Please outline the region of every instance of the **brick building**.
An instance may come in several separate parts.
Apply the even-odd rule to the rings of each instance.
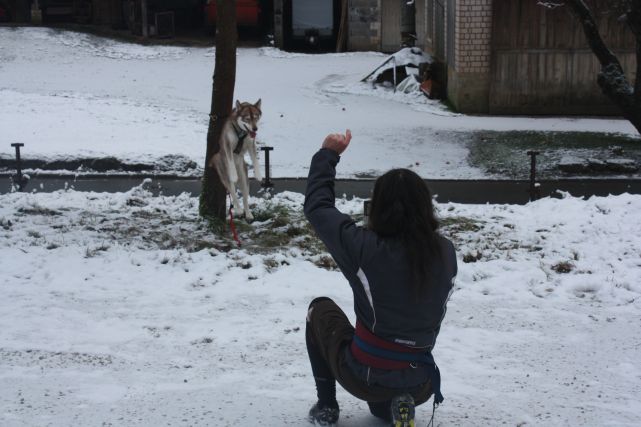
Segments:
[[[447,64],[447,97],[457,110],[466,113],[548,115],[619,115],[620,111],[603,95],[595,80],[601,66],[588,46],[581,26],[565,7],[550,9],[540,6],[536,0],[416,0],[416,23],[417,45]],[[612,2],[608,0],[586,0],[598,21],[601,34],[618,56],[630,79],[635,79],[636,63],[636,44],[633,34],[618,19],[620,13],[612,10]]]
[[[414,33],[415,22],[414,5],[405,0],[274,0],[274,33],[276,45],[281,48],[290,49],[292,45],[303,46],[304,43],[296,44],[295,29],[298,21],[302,23],[303,19],[297,20],[297,14],[305,15],[304,10],[314,11],[318,17],[319,8],[328,8],[332,10],[331,25],[334,31],[325,47],[335,49],[338,41],[340,29],[343,19],[346,32],[345,40],[339,48],[354,51],[376,51],[391,52],[396,51],[401,47],[404,37],[409,37],[409,33]],[[313,21],[308,14],[306,22]]]
[[[398,50],[404,42],[412,42],[444,64],[448,99],[459,112],[485,114],[572,115],[617,115],[621,112],[603,95],[595,80],[600,66],[588,46],[581,26],[564,6],[550,10],[539,5],[537,0],[416,0],[412,3],[405,0],[346,0],[347,35],[344,47],[348,50],[368,50],[390,52]],[[607,43],[617,54],[630,78],[635,79],[636,63],[636,45],[634,37],[624,23],[618,22],[619,13],[612,12],[612,0],[586,0],[597,18],[601,32]],[[342,0],[274,0],[276,45],[287,48],[282,30],[292,3],[302,4],[306,1],[334,4],[336,29],[341,18]]]
[[[469,113],[488,113],[492,51],[493,0],[416,0],[417,14],[417,45],[432,55],[438,60],[447,64],[447,97],[457,110]],[[511,0],[517,3],[521,0]]]

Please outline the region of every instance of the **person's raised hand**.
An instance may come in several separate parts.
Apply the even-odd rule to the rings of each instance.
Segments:
[[[330,149],[334,151],[340,155],[346,150],[351,140],[352,136],[351,131],[347,129],[345,135],[339,133],[329,134],[325,139],[321,147]]]

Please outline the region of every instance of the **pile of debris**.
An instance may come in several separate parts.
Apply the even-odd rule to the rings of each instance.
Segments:
[[[382,85],[404,93],[421,92],[431,99],[443,99],[445,96],[446,68],[444,64],[434,60],[432,56],[415,47],[404,48],[390,56],[372,72],[360,81],[365,82],[370,81],[375,85]]]

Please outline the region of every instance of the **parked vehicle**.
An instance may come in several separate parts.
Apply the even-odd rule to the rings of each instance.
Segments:
[[[11,17],[8,6],[5,3],[0,0],[0,22],[7,22],[11,21]]]
[[[90,22],[92,11],[92,2],[89,0],[40,0],[39,5],[41,10],[43,23],[62,22]]]
[[[261,24],[261,0],[236,0],[237,26],[248,27],[259,27]],[[216,24],[217,11],[216,6],[216,0],[207,0],[205,7],[206,24],[212,26]]]

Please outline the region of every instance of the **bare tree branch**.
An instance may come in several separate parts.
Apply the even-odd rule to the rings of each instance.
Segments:
[[[544,1],[538,1],[537,4],[544,7],[551,9],[555,9],[559,7],[561,7],[565,5],[566,4],[562,2]]]
[[[564,2],[552,1],[538,1],[539,5],[552,9],[565,5],[571,10],[582,27],[589,45],[591,49],[601,64],[601,70],[597,77],[597,82],[606,96],[622,109],[623,114],[637,129],[641,134],[641,0],[612,0],[608,3],[604,12],[610,13],[620,13],[625,11],[621,18],[626,22],[636,39],[637,77],[633,87],[625,75],[623,68],[618,58],[608,47],[601,36],[596,19],[584,0],[565,0]]]
[[[608,65],[616,65],[622,70],[619,60],[607,46],[601,36],[595,19],[590,10],[583,0],[568,0],[566,3],[575,15],[582,26],[590,47],[604,67]]]
[[[635,108],[636,101],[633,87],[626,77],[620,62],[614,53],[608,48],[600,34],[596,20],[588,7],[583,0],[567,0],[566,4],[570,8],[577,18],[582,26],[589,45],[601,64],[602,68],[597,78],[598,83],[606,95],[622,108],[625,117],[632,121],[633,111]]]

